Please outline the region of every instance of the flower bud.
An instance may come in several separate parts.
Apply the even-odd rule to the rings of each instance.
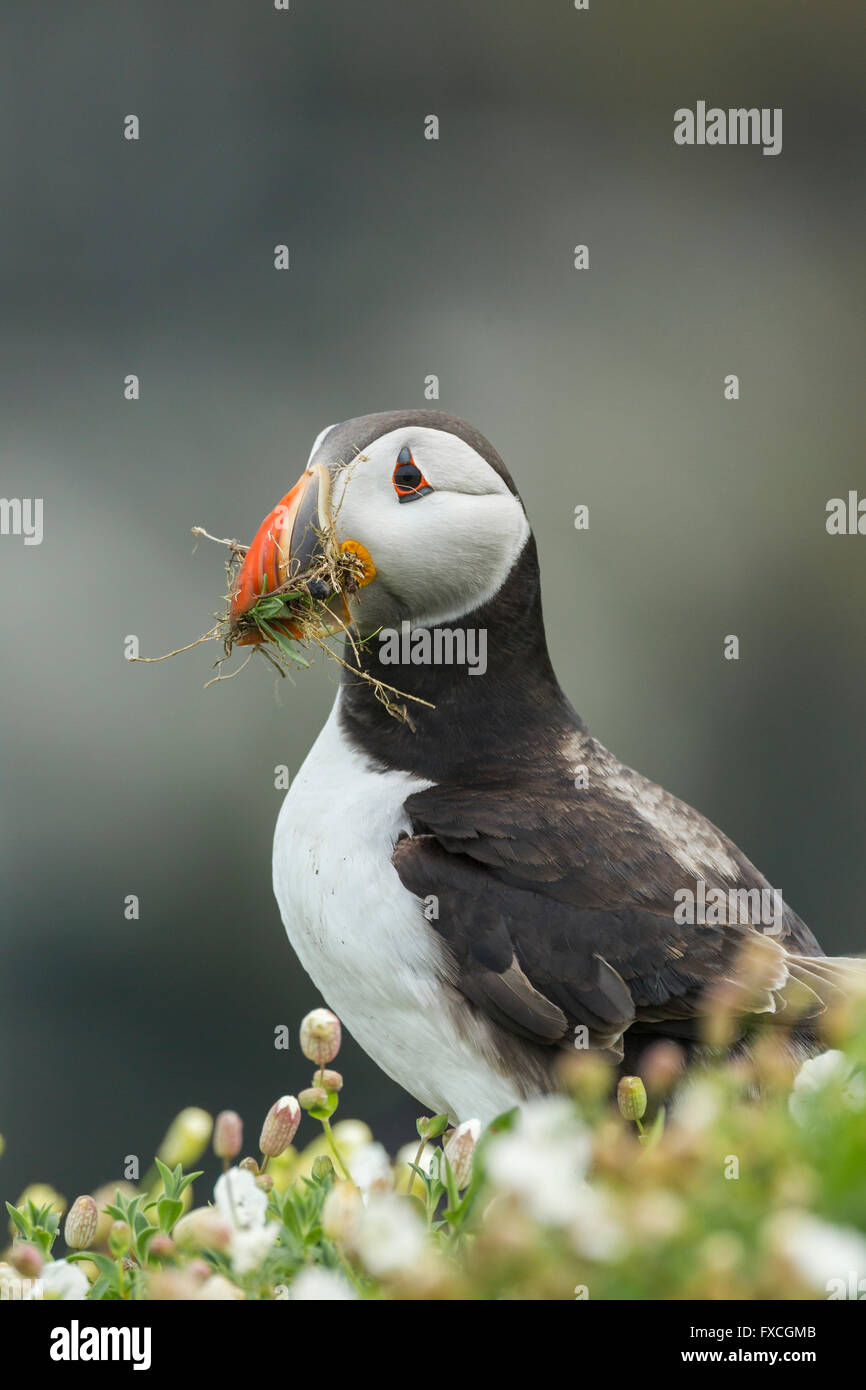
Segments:
[[[449,1125],[449,1117],[443,1113],[431,1117],[427,1116],[420,1117],[416,1122],[416,1127],[419,1138],[431,1140],[436,1138],[443,1134]]]
[[[641,1073],[644,1079],[648,1093],[656,1097],[665,1097],[680,1078],[685,1068],[685,1054],[682,1048],[672,1041],[661,1040],[654,1043],[642,1053],[640,1061]]]
[[[335,1169],[331,1158],[325,1154],[320,1154],[314,1160],[312,1166],[312,1174],[313,1178],[322,1181],[332,1177],[335,1173]]]
[[[224,1252],[229,1249],[232,1237],[232,1227],[213,1207],[201,1207],[194,1209],[180,1218],[174,1227],[173,1234],[177,1246],[186,1249],[211,1249]]]
[[[331,1093],[339,1092],[343,1086],[343,1077],[338,1071],[323,1069],[314,1076],[314,1084],[322,1087],[326,1092]]]
[[[300,1123],[300,1107],[296,1098],[290,1094],[280,1098],[269,1110],[262,1128],[259,1144],[262,1153],[268,1157],[277,1157],[291,1144]]]
[[[647,1097],[643,1081],[638,1076],[625,1076],[619,1079],[617,1090],[617,1101],[620,1112],[625,1119],[635,1121],[640,1120],[646,1111]]]
[[[116,1203],[118,1193],[133,1199],[138,1191],[134,1183],[124,1179],[121,1179],[105,1183],[94,1189],[92,1194],[96,1202],[99,1215],[96,1234],[91,1248],[99,1249],[107,1243],[108,1234],[114,1218],[106,1209],[107,1205]]]
[[[261,1190],[267,1193],[273,1190],[274,1184],[274,1180],[272,1175],[266,1172],[256,1176],[254,1180],[257,1187]]]
[[[460,1124],[453,1132],[444,1149],[445,1156],[452,1169],[457,1188],[461,1190],[468,1186],[472,1173],[473,1156],[481,1131],[480,1120],[474,1118]]]
[[[213,1138],[213,1148],[217,1157],[230,1160],[235,1158],[240,1152],[242,1145],[243,1128],[241,1118],[236,1112],[227,1110],[219,1113],[215,1122]]]
[[[165,1231],[158,1231],[153,1237],[148,1247],[148,1258],[159,1260],[169,1259],[176,1253],[177,1247],[175,1242]]]
[[[44,1257],[35,1245],[28,1243],[13,1245],[10,1257],[11,1263],[21,1276],[28,1278],[34,1278],[38,1277],[44,1262]]]
[[[259,1172],[259,1165],[255,1157],[247,1156],[238,1165],[239,1168],[246,1171],[250,1171],[255,1177]]]
[[[213,1123],[211,1116],[205,1110],[195,1107],[188,1107],[178,1114],[171,1124],[159,1148],[158,1156],[170,1169],[179,1164],[185,1169],[190,1168],[203,1154],[210,1140]]]
[[[98,1220],[98,1209],[92,1196],[86,1195],[77,1197],[70,1209],[65,1221],[64,1236],[67,1246],[76,1250],[87,1249],[95,1236]]]
[[[329,1095],[322,1087],[311,1087],[303,1090],[299,1093],[298,1100],[301,1107],[306,1111],[308,1111],[328,1105]]]
[[[146,1279],[144,1296],[148,1299],[161,1302],[170,1301],[189,1301],[197,1299],[201,1284],[190,1275],[190,1265],[182,1270],[169,1267],[158,1268],[149,1272]],[[206,1273],[205,1277],[209,1278],[212,1272],[211,1267],[205,1264]]]
[[[584,1110],[591,1111],[609,1100],[613,1082],[613,1068],[597,1051],[568,1049],[557,1060],[557,1075],[559,1083],[579,1104]]]
[[[26,1207],[29,1200],[38,1208],[49,1206],[59,1217],[66,1209],[66,1199],[48,1184],[37,1182],[29,1185],[23,1192],[14,1205],[19,1208]],[[13,1222],[10,1226],[10,1233],[14,1234],[16,1230]]]
[[[335,1057],[339,1051],[341,1043],[341,1025],[335,1014],[324,1008],[319,1008],[306,1015],[302,1022],[300,1030],[300,1041],[303,1054],[322,1068]]]

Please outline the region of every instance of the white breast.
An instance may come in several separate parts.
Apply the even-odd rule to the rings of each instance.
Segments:
[[[291,944],[322,996],[358,1042],[383,1070],[433,1111],[449,1113],[455,1120],[478,1116],[483,1122],[519,1102],[517,1090],[454,1028],[439,939],[424,917],[420,900],[404,888],[390,860],[399,833],[412,831],[402,807],[407,796],[431,783],[400,771],[380,771],[354,750],[340,730],[337,715],[339,696],[329,719],[285,797],[276,827],[273,860],[274,890]]]

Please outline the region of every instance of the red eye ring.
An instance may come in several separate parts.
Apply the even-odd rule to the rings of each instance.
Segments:
[[[400,450],[394,470],[392,481],[399,502],[409,502],[419,499],[433,491],[421,471],[415,463],[409,448],[405,447]]]

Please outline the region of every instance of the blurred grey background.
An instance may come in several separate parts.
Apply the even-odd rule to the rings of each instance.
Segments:
[[[835,952],[865,950],[866,537],[827,537],[826,499],[865,487],[863,441],[863,44],[861,7],[837,0],[831,13],[787,0],[711,5],[553,2],[292,0],[288,14],[253,2],[5,5],[1,60],[2,495],[45,498],[45,543],[2,537],[2,965],[0,969],[1,1195],[13,1199],[29,1179],[51,1180],[68,1196],[118,1174],[123,1154],[150,1155],[172,1115],[186,1103],[242,1111],[252,1144],[272,1099],[307,1084],[309,1068],[294,1045],[300,1015],[320,1001],[288,947],[269,886],[275,763],[297,770],[331,704],[333,672],[319,667],[278,688],[264,663],[209,691],[210,647],[153,667],[125,663],[123,637],[134,633],[151,656],[191,640],[208,626],[223,589],[223,552],[205,544],[192,554],[191,525],[246,539],[297,476],[321,427],[357,413],[423,404],[424,377],[440,375],[440,407],[470,419],[497,445],[519,484],[540,544],[550,645],[564,686],[601,741],[721,824]],[[784,108],[784,150],[675,147],[672,112],[697,102]],[[363,1115],[390,1146],[409,1139],[417,1108],[348,1042],[343,1115]],[[274,1052],[273,1028],[291,1025],[294,1051]],[[291,247],[291,271],[273,270],[274,244]],[[725,634],[740,636],[740,662],[721,659]],[[723,400],[724,375],[740,375],[740,402]],[[141,118],[140,142],[121,138],[127,113]],[[141,401],[123,400],[124,376],[140,376]],[[590,506],[590,532],[573,530],[576,504]],[[573,270],[573,246],[586,242],[591,269]],[[123,920],[127,893],[140,895],[140,921]],[[426,114],[440,116],[440,141],[423,140]]]

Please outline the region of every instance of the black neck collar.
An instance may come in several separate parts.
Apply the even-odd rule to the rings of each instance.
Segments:
[[[464,617],[440,626],[453,632],[486,630],[486,671],[473,675],[467,665],[393,663],[380,661],[380,637],[373,638],[360,655],[364,669],[378,680],[433,704],[432,710],[411,700],[404,701],[415,730],[395,719],[379,701],[371,684],[343,673],[339,721],[354,747],[385,768],[398,768],[435,781],[457,777],[466,772],[533,761],[555,736],[583,727],[559,686],[548,655],[541,606],[539,572],[534,538],[530,537],[502,589],[491,601]]]

